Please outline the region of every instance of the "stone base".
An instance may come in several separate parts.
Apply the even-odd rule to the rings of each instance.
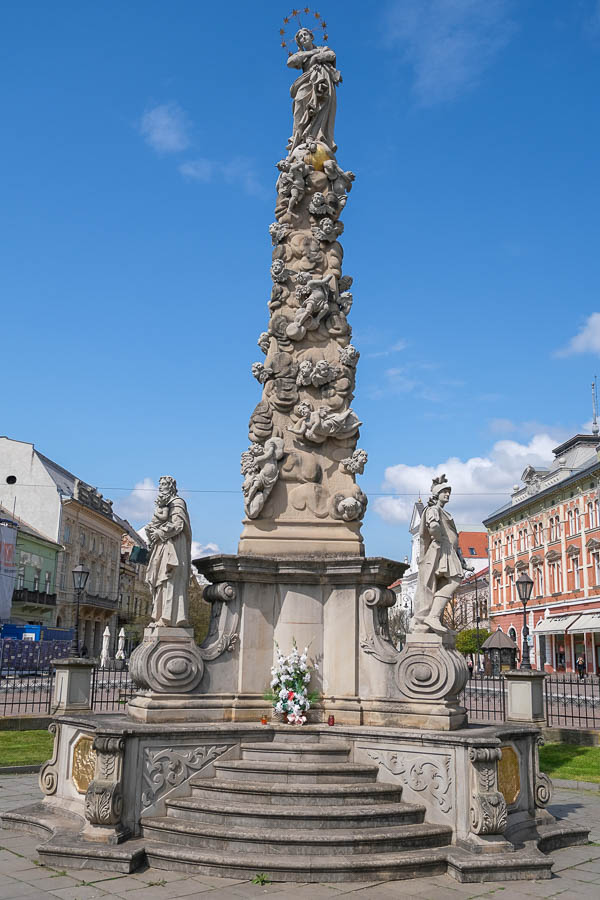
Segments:
[[[204,662],[194,640],[193,628],[183,627],[154,626],[145,628],[142,643],[136,647],[131,656],[129,666],[131,676],[135,683],[143,688],[166,693],[189,693],[198,687],[204,674]]]
[[[271,521],[260,519],[244,519],[243,530],[238,547],[239,555],[254,555],[266,557],[279,557],[304,558],[311,553],[322,558],[325,554],[333,557],[343,555],[354,557],[364,557],[365,553],[363,539],[360,531],[361,521],[346,522],[316,519],[305,520],[277,521],[276,525]]]
[[[320,881],[387,880],[446,872],[461,882],[550,878],[552,861],[536,850],[535,843],[553,848],[587,841],[587,830],[558,824],[542,807],[549,798],[547,779],[537,769],[537,728],[502,725],[442,732],[376,727],[309,725],[301,728],[253,723],[149,725],[131,721],[126,715],[89,715],[56,720],[54,755],[39,773],[46,799],[32,807],[3,814],[3,825],[46,835],[38,851],[45,864],[131,871],[146,863],[162,868],[247,879],[258,870],[279,881]],[[315,837],[302,844],[303,822],[282,823],[293,835],[294,854],[276,854],[273,842],[283,840],[278,827],[265,834],[269,819],[285,815],[278,785],[277,771],[288,765],[295,799],[291,800],[309,820],[324,815],[329,821],[320,834],[332,844],[354,842],[365,849],[331,855],[315,849]],[[424,815],[424,824],[380,824],[370,836],[360,798],[365,793],[396,817]],[[346,838],[332,827],[341,814],[359,817]],[[94,751],[93,767],[75,754],[83,739]],[[236,823],[230,838],[228,826],[213,824],[222,815]],[[247,825],[237,823],[239,803],[246,804]],[[338,799],[323,812],[323,791]],[[300,754],[316,763],[293,762]],[[338,791],[362,793],[342,798]],[[262,815],[267,824],[250,824]]]

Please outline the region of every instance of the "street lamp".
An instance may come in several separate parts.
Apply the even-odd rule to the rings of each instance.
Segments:
[[[480,613],[478,601],[478,590],[477,573],[475,573],[475,595],[476,617],[476,629],[477,651],[477,672],[481,673],[481,665],[480,658],[481,654],[480,649]]]
[[[517,590],[523,606],[522,650],[522,658],[520,668],[522,670],[531,670],[530,655],[528,639],[529,630],[526,621],[526,611],[527,603],[530,599],[533,587],[533,581],[527,572],[522,572],[516,582]]]
[[[85,588],[90,573],[80,564],[73,569],[72,573],[74,588],[77,596],[76,607],[76,613],[75,630],[71,645],[71,657],[79,658],[80,654],[79,649],[79,618],[80,598]]]

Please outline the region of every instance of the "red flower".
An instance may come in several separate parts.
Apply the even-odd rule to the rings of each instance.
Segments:
[[[288,700],[290,700],[290,701],[294,698],[295,694],[294,691],[289,691],[288,694]]]

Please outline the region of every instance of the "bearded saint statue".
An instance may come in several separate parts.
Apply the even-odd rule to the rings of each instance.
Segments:
[[[151,549],[146,575],[146,580],[152,591],[153,602],[151,626],[175,626],[180,627],[188,625],[188,590],[191,568],[191,527],[185,501],[177,495],[176,480],[170,476],[162,476],[159,481],[159,489],[153,517],[145,530]]]

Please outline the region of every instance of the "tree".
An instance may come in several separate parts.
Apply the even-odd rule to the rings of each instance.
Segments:
[[[478,650],[477,637],[478,633],[476,628],[467,628],[457,634],[456,641],[456,650],[464,654],[476,654]],[[479,650],[486,639],[490,636],[491,632],[486,629],[479,627]]]
[[[194,639],[197,644],[201,644],[208,634],[212,605],[203,599],[203,585],[200,584],[196,575],[192,572],[190,579],[188,596],[189,600],[189,621],[194,630]]]
[[[410,619],[410,614],[408,610],[397,604],[388,610],[388,622],[390,638],[396,648],[404,644],[405,637],[407,632]]]

